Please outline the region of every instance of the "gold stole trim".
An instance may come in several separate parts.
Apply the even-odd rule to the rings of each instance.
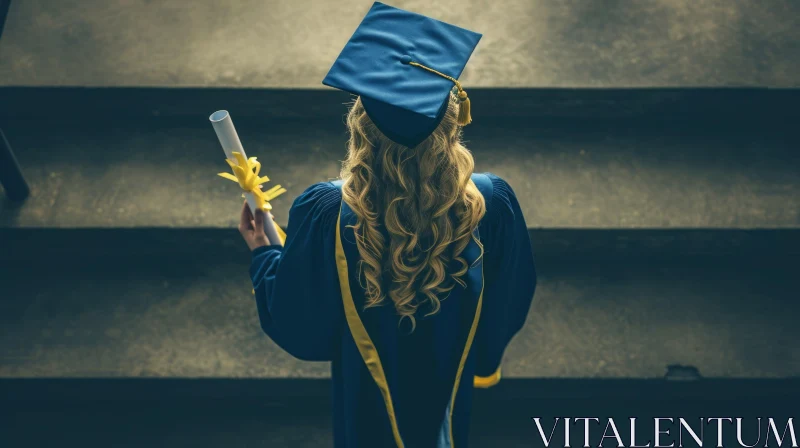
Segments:
[[[340,227],[341,211],[336,224],[336,237],[335,258],[346,320],[357,347],[373,379],[381,391],[391,426],[395,442],[398,448],[405,448],[399,432],[391,396],[385,374],[377,350],[360,318],[352,297],[349,282],[349,274],[346,256],[341,241],[341,232]]]
[[[464,367],[470,351],[478,325],[482,308],[482,302],[484,287],[483,264],[483,259],[484,249],[479,240],[475,239],[475,242],[479,245],[481,252],[479,259],[481,263],[481,290],[476,308],[475,314],[461,359],[458,368],[450,402],[449,420],[448,424],[450,435],[451,448],[454,448],[454,443],[452,417],[456,397]]]
[[[359,316],[350,290],[348,264],[341,240],[341,210],[336,224],[335,251],[336,263],[345,316],[349,329],[361,356],[373,379],[381,392],[390,422],[394,439],[398,448],[405,448],[400,435],[393,404],[386,377],[378,352]],[[474,339],[481,313],[483,292],[483,267],[481,263],[481,291],[473,320],[464,350],[457,371],[449,408],[448,423],[451,448],[454,446],[452,423],[452,416],[456,397],[464,367]],[[483,255],[483,247],[477,239],[481,252],[481,259]],[[496,374],[499,382],[499,369]]]
[[[473,387],[478,388],[489,388],[494,386],[500,382],[502,376],[501,373],[501,368],[498,368],[496,372],[491,375],[486,377],[474,376]]]

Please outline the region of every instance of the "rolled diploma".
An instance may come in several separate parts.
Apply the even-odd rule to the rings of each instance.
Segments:
[[[229,113],[225,110],[220,110],[213,113],[209,118],[227,158],[237,164],[232,152],[239,152],[246,159],[248,158],[242,146]],[[271,244],[282,244],[277,232],[270,213],[265,213],[264,227],[265,233]],[[245,193],[245,197],[250,209],[254,216],[257,207],[255,199],[252,193]]]

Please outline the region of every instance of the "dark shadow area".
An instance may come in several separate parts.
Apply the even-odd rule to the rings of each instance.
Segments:
[[[688,126],[727,125],[731,129],[739,129],[740,125],[750,126],[788,123],[796,120],[800,114],[795,106],[800,96],[800,89],[788,88],[731,87],[715,88],[692,87],[590,88],[471,88],[468,94],[477,107],[471,112],[476,124],[491,118],[513,118],[536,119],[537,123],[568,124],[581,120],[611,124],[620,120],[640,126],[663,122]],[[245,117],[266,119],[319,118],[338,118],[345,113],[344,105],[352,101],[352,95],[337,90],[321,89],[149,87],[0,87],[0,95],[5,99],[0,108],[0,118],[14,119],[71,120],[92,120],[100,122],[106,119],[188,118],[205,119],[215,110],[228,109],[236,118]]]
[[[175,446],[228,447],[276,446],[306,448],[332,445],[329,386],[328,380],[305,381],[301,380],[268,381],[248,380],[108,380],[78,381],[62,380],[14,381],[0,381],[1,392],[14,391],[1,403],[8,412],[0,425],[0,443],[7,447],[72,446],[171,447]],[[662,421],[661,428],[670,430],[670,434],[661,436],[662,443],[678,442],[678,418],[682,418],[700,435],[702,425],[704,446],[716,445],[716,423],[708,418],[730,417],[734,422],[723,422],[724,446],[736,446],[735,418],[743,418],[743,441],[752,444],[759,437],[763,447],[769,418],[773,418],[780,433],[796,409],[794,405],[800,397],[800,383],[796,380],[780,380],[668,382],[655,380],[505,380],[493,389],[477,390],[474,399],[470,447],[544,447],[533,418],[538,418],[547,436],[555,425],[552,446],[563,446],[564,418],[571,418],[571,446],[583,446],[583,422],[575,424],[574,418],[598,418],[589,425],[590,446],[599,446],[607,420],[612,418],[626,447],[630,440],[630,417],[636,416],[636,443],[643,444],[654,439],[654,418],[674,418],[673,422]],[[682,442],[685,447],[697,446],[684,430]],[[615,439],[602,439],[602,447],[616,447]],[[771,433],[770,446],[777,446]],[[759,417],[763,419],[758,432]]]
[[[728,256],[738,259],[761,259],[793,261],[800,255],[800,229],[616,229],[568,228],[564,229],[529,229],[534,255],[542,267],[551,264],[592,263],[612,261],[634,264],[649,262],[682,264],[690,258],[695,265],[698,259],[719,259]],[[29,228],[0,228],[0,243],[5,249],[0,255],[0,263],[12,269],[41,263],[40,252],[29,250],[33,247],[46,247],[49,261],[88,269],[108,263],[121,262],[135,266],[137,262],[144,263],[151,259],[170,259],[180,255],[195,262],[237,263],[247,259],[248,252],[235,228],[166,228],[150,227],[108,228]],[[16,208],[10,208],[3,213],[13,213]],[[12,207],[9,201],[4,206]]]

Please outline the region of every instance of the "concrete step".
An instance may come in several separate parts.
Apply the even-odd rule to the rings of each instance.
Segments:
[[[38,259],[3,265],[0,287],[0,378],[328,378],[328,364],[293,360],[261,333],[248,279],[248,255],[240,250],[241,260],[232,260],[229,254],[237,251],[210,252],[188,248],[156,257],[122,253],[115,258],[51,259],[45,249],[37,249]],[[503,368],[507,378],[664,378],[669,365],[692,366],[705,378],[766,379],[800,377],[800,339],[793,327],[800,310],[794,286],[796,257],[692,256],[679,261],[603,260],[587,262],[539,257],[540,284],[527,324],[507,350]]]
[[[800,224],[800,155],[797,135],[788,129],[733,129],[616,125],[537,126],[527,121],[489,120],[466,130],[465,138],[476,159],[476,170],[493,172],[507,179],[517,193],[529,227],[536,229],[796,229]],[[6,201],[0,204],[0,227],[7,229],[48,228],[235,228],[240,204],[238,186],[215,175],[226,168],[223,154],[205,115],[192,119],[153,119],[55,122],[34,120],[6,121],[4,130],[31,185],[32,195],[21,207]],[[330,120],[274,120],[236,119],[236,124],[248,154],[260,157],[264,172],[289,191],[273,203],[278,222],[285,226],[289,205],[308,185],[337,177],[345,151],[345,127]]]
[[[127,2],[124,7],[99,0],[68,0],[57,3],[12,2],[0,47],[0,122],[32,185],[32,198],[20,205],[0,200],[0,394],[13,418],[0,420],[0,446],[44,446],[71,441],[87,446],[318,446],[330,443],[328,365],[294,360],[260,332],[247,278],[248,256],[234,228],[240,203],[236,186],[214,176],[226,166],[207,116],[216,109],[230,109],[248,153],[268,162],[264,171],[290,191],[273,203],[282,226],[292,200],[310,184],[336,177],[346,141],[341,120],[349,95],[320,86],[321,79],[369,5],[351,0],[327,4],[195,1]],[[474,446],[528,446],[535,436],[531,415],[665,415],[785,415],[800,395],[800,340],[792,329],[799,314],[793,268],[800,257],[800,154],[792,123],[799,119],[798,4],[713,0],[605,5],[538,0],[509,2],[495,11],[470,2],[396,5],[484,32],[485,36],[462,78],[474,104],[475,123],[465,133],[479,170],[506,177],[518,194],[531,231],[541,281],[527,325],[509,348],[503,365],[507,379],[497,388],[476,394]],[[42,419],[53,423],[52,431],[39,431]]]
[[[190,4],[180,0],[153,2],[139,0],[120,4],[97,0],[65,0],[55,4],[51,2],[12,2],[0,47],[0,86],[164,86],[316,88],[372,2],[357,0],[319,3],[310,1],[274,2],[196,0]],[[669,2],[618,2],[612,5],[578,1],[514,0],[492,9],[479,0],[452,0],[433,3],[399,1],[398,6],[481,32],[484,36],[462,78],[467,87],[662,87],[731,86],[798,87],[800,67],[795,44],[800,38],[800,6],[795,2],[732,2],[724,0],[684,0]]]
[[[0,444],[10,448],[60,445],[141,447],[171,447],[175,446],[216,447],[280,446],[310,448],[333,445],[329,396],[307,398],[301,394],[279,401],[274,400],[279,387],[270,387],[269,395],[261,394],[265,386],[277,386],[273,381],[238,381],[241,395],[234,398],[174,394],[186,384],[210,383],[203,390],[223,390],[228,394],[230,381],[206,380],[143,382],[135,389],[141,393],[136,398],[120,399],[115,395],[87,397],[85,385],[105,383],[95,379],[90,382],[73,381],[67,382],[75,394],[69,400],[53,395],[52,381],[36,381],[22,400],[18,395],[6,402],[13,411],[0,422]],[[473,403],[470,447],[522,447],[539,446],[539,436],[531,417],[540,417],[543,428],[552,425],[555,417],[560,417],[559,428],[563,428],[563,417],[596,416],[601,422],[590,422],[591,442],[599,441],[607,419],[612,417],[627,447],[630,431],[629,417],[637,416],[636,439],[653,441],[653,417],[682,417],[696,430],[699,418],[723,415],[734,415],[743,419],[743,439],[749,443],[757,439],[758,417],[770,416],[781,429],[794,414],[796,400],[800,397],[797,382],[759,381],[702,384],[687,382],[656,384],[640,381],[564,381],[557,384],[541,382],[534,386],[539,390],[551,390],[552,394],[527,395],[519,392],[534,389],[511,379],[515,384],[502,383],[494,389],[476,391]],[[705,425],[704,445],[717,444],[715,422]],[[736,440],[735,424],[723,424],[723,441]],[[584,435],[579,423],[572,427],[572,446],[582,443]],[[675,437],[677,424],[662,421],[662,428],[672,430],[662,440]],[[330,384],[320,381],[305,386],[320,386],[329,391]],[[557,446],[563,446],[561,431],[556,431]],[[48,431],[41,431],[41,421],[48,421]],[[9,383],[0,380],[0,389]]]

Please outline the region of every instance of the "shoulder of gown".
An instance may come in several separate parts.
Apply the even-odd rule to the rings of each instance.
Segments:
[[[507,228],[516,226],[519,227],[520,221],[524,225],[524,219],[521,212],[517,197],[512,188],[507,181],[492,173],[487,172],[482,174],[487,176],[491,182],[492,186],[491,197],[485,197],[486,208],[486,212],[481,224],[481,236],[489,250],[493,247],[503,243],[496,238],[498,233],[502,233]]]
[[[339,210],[342,196],[340,188],[335,185],[331,182],[321,182],[310,186],[295,199],[290,210],[290,214],[289,225],[292,226],[292,216],[298,216],[302,215],[309,216],[316,220],[321,220],[323,225],[333,220],[334,226]]]

